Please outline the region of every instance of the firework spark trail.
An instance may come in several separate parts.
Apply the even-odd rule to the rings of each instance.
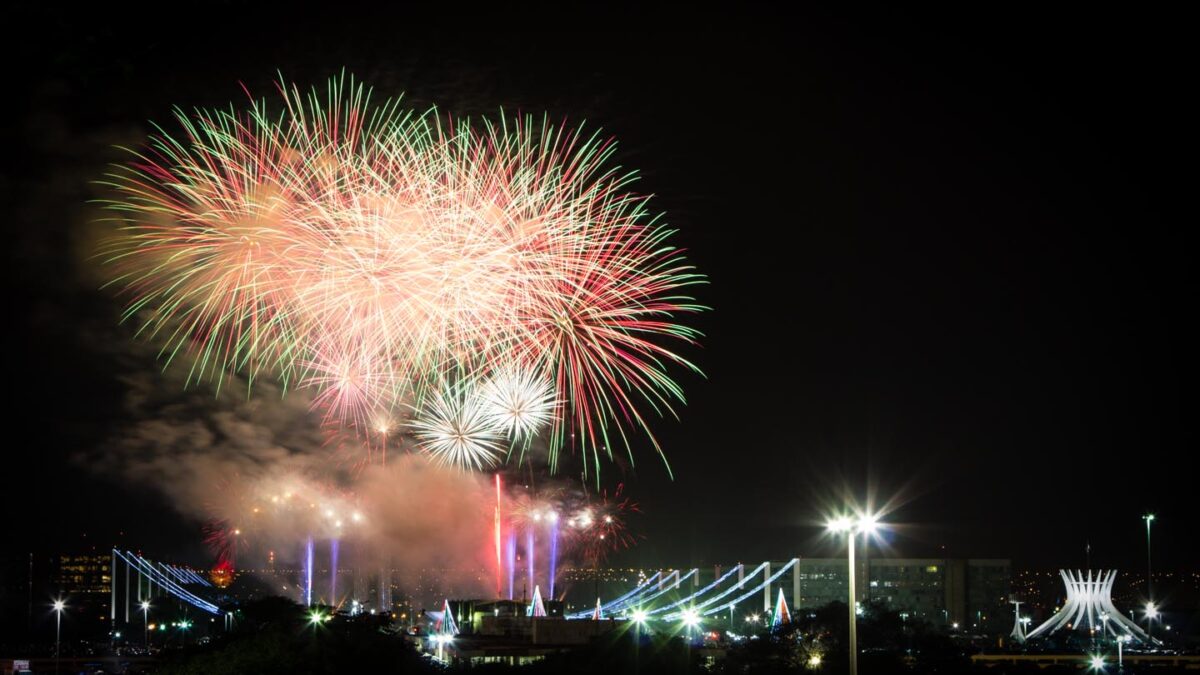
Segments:
[[[547,426],[551,470],[568,444],[590,458],[584,470],[599,473],[600,459],[621,443],[633,459],[628,430],[642,428],[659,454],[663,452],[648,430],[647,411],[669,416],[684,398],[667,367],[696,368],[662,343],[694,343],[700,334],[675,318],[703,310],[685,292],[704,281],[669,241],[672,233],[647,211],[647,200],[628,191],[634,177],[610,166],[614,143],[528,116],[473,123],[402,109],[397,100],[374,101],[365,86],[345,77],[332,80],[326,93],[280,84],[281,111],[254,99],[246,110],[175,112],[180,131],[172,135],[162,128],[105,181],[117,194],[108,204],[122,226],[102,252],[139,334],[160,343],[163,360],[190,359],[189,382],[245,375],[248,383],[271,374],[287,388],[312,388],[314,406],[328,422],[369,434],[377,417],[402,408],[419,411],[410,429],[431,455],[465,469],[483,469],[508,457],[499,441],[524,442]]]

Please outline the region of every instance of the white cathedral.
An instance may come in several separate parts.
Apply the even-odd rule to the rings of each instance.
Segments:
[[[1017,619],[1011,636],[1020,642],[1037,637],[1052,634],[1064,628],[1078,630],[1099,631],[1102,635],[1120,638],[1125,637],[1147,643],[1153,641],[1142,628],[1115,608],[1111,596],[1113,586],[1117,574],[1117,570],[1091,572],[1060,570],[1067,592],[1067,598],[1061,609],[1038,627],[1026,634],[1019,613],[1019,603],[1017,603]]]

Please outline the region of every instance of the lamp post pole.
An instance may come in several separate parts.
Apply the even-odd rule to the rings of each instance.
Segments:
[[[1147,560],[1146,594],[1148,602],[1153,603],[1152,586],[1151,547],[1151,527],[1152,523],[1155,519],[1155,515],[1151,513],[1143,516],[1146,526]],[[1152,638],[1152,630],[1153,622],[1149,621],[1147,627],[1147,635]]]
[[[149,656],[148,621],[148,611],[150,607],[149,601],[142,601],[141,608],[143,612],[144,626],[144,640],[147,653]]]
[[[1147,600],[1153,600],[1152,593],[1152,583],[1151,578],[1152,574],[1151,565],[1151,525],[1155,518],[1155,514],[1148,514],[1142,517],[1146,524],[1147,560],[1147,578],[1146,582],[1147,596]]]
[[[849,671],[850,675],[857,675],[857,609],[855,543],[855,535],[860,534],[867,535],[873,533],[878,525],[876,517],[872,515],[859,515],[855,520],[844,516],[827,522],[828,531],[836,534],[843,533],[847,534],[848,552],[848,598],[850,667]]]
[[[59,599],[53,603],[54,610],[56,614],[56,632],[55,655],[55,674],[59,673],[60,659],[61,616],[65,605],[63,600]]]
[[[856,625],[857,621],[856,602],[855,538],[855,532],[852,528],[848,534],[849,596],[849,623],[850,675],[857,675],[857,636]]]

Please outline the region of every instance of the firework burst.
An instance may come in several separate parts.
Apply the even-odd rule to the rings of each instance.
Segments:
[[[545,429],[552,470],[571,438],[598,473],[600,458],[621,442],[632,457],[628,429],[637,426],[653,441],[646,413],[671,414],[684,395],[667,371],[673,365],[696,369],[667,345],[694,342],[699,334],[676,319],[702,309],[685,292],[704,279],[689,266],[643,198],[628,191],[633,177],[608,166],[615,145],[598,137],[524,116],[474,124],[402,109],[396,100],[373,102],[369,90],[351,79],[336,78],[325,92],[307,93],[280,82],[281,108],[256,99],[244,110],[175,112],[180,132],[160,131],[105,181],[117,194],[107,205],[119,214],[120,230],[101,252],[140,334],[160,342],[164,360],[183,358],[190,364],[190,381],[271,375],[288,387],[308,387],[325,422],[369,435],[379,411],[420,405],[425,412],[409,429],[433,456],[469,469],[487,467],[507,455],[494,437],[525,443]],[[452,380],[452,396],[437,390]]]
[[[436,461],[459,467],[481,469],[493,466],[501,460],[503,451],[499,443],[500,439],[476,393],[467,387],[452,385],[427,400],[410,425],[418,441]]]
[[[573,529],[572,548],[584,562],[595,566],[616,551],[630,547],[636,541],[628,528],[627,522],[629,515],[640,512],[638,505],[629,499],[622,497],[623,485],[619,485],[611,499],[603,492],[578,510],[568,523]]]
[[[557,403],[549,383],[528,370],[502,369],[482,386],[480,394],[486,415],[491,425],[515,440],[527,440],[552,421]]]

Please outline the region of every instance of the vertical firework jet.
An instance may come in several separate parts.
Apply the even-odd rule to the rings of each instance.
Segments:
[[[505,567],[507,571],[507,599],[514,600],[514,593],[515,573],[517,544],[516,539],[516,532],[510,528],[506,544]]]
[[[312,591],[314,556],[314,543],[313,539],[310,535],[305,542],[304,557],[303,584],[304,604],[311,607],[312,601]]]
[[[329,596],[328,603],[335,606],[338,605],[337,587],[338,567],[339,563],[340,543],[338,539],[335,538],[330,540],[330,573]]]
[[[535,578],[535,564],[536,554],[534,529],[527,525],[526,534],[527,579],[526,592],[530,589],[534,588]],[[525,596],[524,591],[522,599],[524,602]]]
[[[552,512],[551,516],[550,531],[550,543],[548,584],[550,597],[554,598],[555,581],[557,572],[558,556],[559,530],[559,520],[557,514]]]
[[[504,566],[501,545],[501,531],[502,527],[501,516],[501,478],[499,474],[495,474],[496,502],[494,520],[494,536],[496,571],[496,597],[499,598],[503,596],[502,578]]]

